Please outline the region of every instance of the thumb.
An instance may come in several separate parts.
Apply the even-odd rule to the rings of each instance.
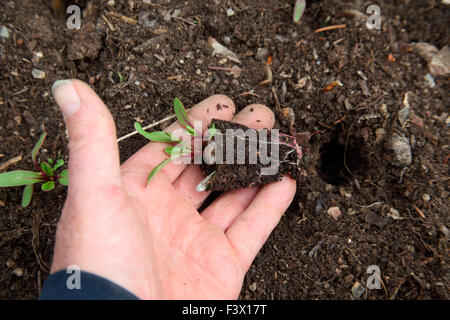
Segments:
[[[95,191],[114,185],[120,185],[120,162],[114,121],[107,107],[92,89],[86,84],[77,80],[58,80],[52,86],[53,97],[63,113],[69,137],[69,195],[74,192],[79,196],[89,196]]]

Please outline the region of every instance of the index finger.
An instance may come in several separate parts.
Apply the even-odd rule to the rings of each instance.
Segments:
[[[122,174],[130,176],[141,185],[145,186],[148,175],[154,167],[169,157],[163,150],[172,144],[167,143],[151,142],[142,148],[125,162],[122,166]],[[187,113],[191,122],[200,121],[203,129],[207,127],[213,118],[224,120],[231,120],[235,112],[235,106],[232,100],[226,96],[222,95],[214,95],[193,106]],[[171,183],[174,181],[186,167],[186,164],[177,164],[170,162],[159,173],[163,173]],[[169,132],[173,132],[178,129],[183,128],[180,123],[176,122],[163,131]]]

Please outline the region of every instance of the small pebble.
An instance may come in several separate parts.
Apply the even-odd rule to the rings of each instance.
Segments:
[[[328,214],[336,220],[337,220],[340,215],[341,215],[341,211],[340,211],[339,207],[330,207],[327,211]]]
[[[356,281],[353,285],[352,288],[352,293],[355,298],[358,299],[361,297],[365,290],[364,287],[362,287],[360,283]]]
[[[235,12],[232,8],[228,8],[226,14],[227,12],[227,16],[232,16],[236,13]]]
[[[44,79],[46,77],[46,73],[44,71],[37,69],[33,69],[32,72],[32,76],[36,79]]]
[[[13,274],[17,276],[18,277],[22,277],[23,275],[23,269],[19,268],[17,268],[13,270]]]
[[[3,26],[1,27],[0,28],[0,38],[5,39],[11,38],[10,37],[10,33],[8,29],[4,26]]]
[[[450,230],[449,232],[448,228],[444,225],[443,224],[440,228],[440,231],[447,237],[449,237]]]
[[[400,217],[399,211],[393,208],[390,208],[390,210],[388,214],[388,218],[389,217],[395,220],[400,220],[404,218]]]
[[[377,144],[381,143],[383,140],[386,134],[386,130],[383,128],[378,128],[375,130],[376,142]]]
[[[395,134],[391,139],[390,144],[390,148],[394,154],[394,158],[392,162],[393,166],[402,167],[410,165],[412,162],[412,154],[411,147],[409,141],[406,137]]]
[[[268,54],[268,49],[266,48],[258,48],[256,52],[255,57],[257,60],[261,60],[264,61]]]
[[[430,73],[427,73],[425,77],[426,85],[431,88],[434,88],[436,85],[435,81],[433,77]]]
[[[431,197],[427,194],[425,194],[427,193],[423,194],[422,198],[424,202],[426,202],[430,201]]]
[[[409,106],[405,106],[398,112],[398,116],[400,124],[403,126],[409,118],[410,110]]]
[[[6,262],[6,266],[9,268],[15,266],[16,263],[12,260],[10,259],[9,258]]]
[[[387,105],[386,104],[382,104],[379,108],[379,112],[386,120],[389,115],[387,108]]]
[[[435,54],[429,63],[428,66],[431,74],[435,76],[445,76],[449,74],[450,74],[450,47],[448,46],[444,46],[439,52]]]

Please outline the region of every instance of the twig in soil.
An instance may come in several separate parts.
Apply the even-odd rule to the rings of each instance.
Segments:
[[[265,71],[265,79],[258,84],[260,85],[264,85],[268,83],[271,83],[273,79],[273,73],[271,69],[270,65],[266,64],[264,65]]]
[[[47,272],[51,271],[47,263],[43,260],[41,255],[38,251],[38,249],[40,245],[39,237],[39,233],[41,218],[40,214],[35,214],[33,220],[31,231],[32,231],[32,245],[35,256],[39,266],[42,269],[46,272]]]
[[[330,282],[336,279],[336,277],[333,278],[322,282],[317,282],[319,281],[314,280],[306,275],[306,274],[303,273],[304,276],[308,279],[313,282],[317,285],[322,285],[326,283]]]
[[[241,93],[234,97],[235,98],[237,98],[243,96],[250,95],[255,96],[259,98],[261,98],[261,96],[255,93],[250,91],[246,91],[246,92]]]
[[[400,184],[402,184],[403,180],[404,173],[407,169],[407,167],[404,167],[401,172],[399,183]]]
[[[275,87],[272,86],[271,89],[272,92],[275,100],[276,107],[275,111],[279,114],[281,113],[281,109],[279,100]]]
[[[114,17],[122,19],[124,22],[132,24],[137,24],[138,22],[138,21],[132,18],[125,16],[125,15],[114,12],[107,12],[105,13],[113,16],[115,16]]]
[[[415,205],[413,205],[413,207],[419,215],[420,217],[424,219],[426,218],[423,212]]]
[[[100,16],[102,17],[102,18],[108,26],[109,27],[111,31],[115,31],[115,28],[114,27],[106,17],[105,15]]]
[[[381,276],[375,273],[375,275],[380,283],[382,284],[384,291],[386,296],[388,296],[387,288],[386,287],[383,280],[382,280]],[[368,294],[367,285],[366,283],[365,297],[367,298]]]
[[[238,67],[229,68],[225,67],[221,67],[211,66],[207,69],[215,71],[223,71],[234,72],[238,73],[242,72],[242,69]]]
[[[18,155],[18,156],[12,158],[6,161],[1,164],[0,165],[0,171],[1,171],[18,162],[22,160],[22,155]]]
[[[197,26],[198,26],[197,24],[187,19],[181,17],[171,16],[171,18],[177,19],[181,21],[190,25]]]
[[[144,127],[143,126],[143,130],[146,130],[154,127],[165,122],[175,118],[176,116],[177,115],[173,114],[153,123]],[[121,137],[117,139],[117,142],[119,142],[128,138],[138,133],[137,131],[134,131]],[[189,109],[185,110],[187,111],[191,110]]]
[[[334,81],[330,83],[325,87],[322,90],[325,92],[331,91],[334,87],[338,86],[342,86],[344,85],[340,82],[342,81],[336,80],[338,81]]]
[[[376,64],[377,65],[388,75],[394,80],[396,80],[396,77],[395,76],[390,69],[384,66],[378,62],[375,62]]]
[[[406,282],[407,278],[403,279],[402,279],[399,284],[395,289],[392,295],[390,296],[390,300],[394,300],[396,297],[398,293],[398,292],[404,283]]]
[[[450,154],[449,154],[444,161],[444,164],[448,164],[447,163],[450,157]]]
[[[322,122],[318,122],[319,125],[323,127],[333,131],[336,130],[335,128],[326,124]]]
[[[338,25],[333,25],[317,29],[313,32],[317,33],[315,34],[319,33],[332,30],[341,29],[346,28],[348,26],[345,24],[340,24]]]
[[[379,202],[375,202],[369,205],[361,205],[352,201],[352,203],[362,208],[371,208],[372,206],[379,205],[383,204],[385,202],[377,201]]]
[[[182,75],[173,75],[175,76],[171,76],[167,77],[167,80],[180,80],[182,79]]]

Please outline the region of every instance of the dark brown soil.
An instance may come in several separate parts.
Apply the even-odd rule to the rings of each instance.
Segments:
[[[427,64],[413,49],[414,42],[427,42],[441,48],[449,44],[449,7],[439,1],[377,0],[369,2],[380,6],[383,19],[381,30],[369,31],[350,9],[365,13],[366,1],[310,1],[300,24],[295,26],[291,21],[294,1],[152,1],[153,5],[143,5],[142,1],[118,0],[111,7],[103,0],[90,7],[83,1],[78,1],[85,13],[82,31],[67,30],[64,10],[54,12],[47,1],[3,1],[0,13],[0,25],[9,28],[11,38],[0,41],[0,164],[20,154],[24,159],[6,170],[32,169],[29,152],[43,129],[50,133],[42,152],[54,158],[59,154],[67,160],[67,142],[63,120],[51,97],[50,88],[54,80],[72,77],[87,81],[101,95],[114,116],[120,137],[132,130],[135,119],[147,125],[171,114],[173,97],[178,97],[188,107],[215,93],[230,95],[239,110],[251,103],[262,103],[273,109],[291,108],[295,117],[293,130],[315,132],[308,145],[296,198],[247,273],[241,295],[242,299],[354,299],[352,288],[357,281],[365,288],[369,275],[366,271],[370,265],[378,265],[381,271],[382,289],[365,291],[360,299],[448,299],[449,157],[449,77],[435,77],[436,86],[432,87],[426,82]],[[33,299],[37,297],[50,265],[56,224],[66,195],[65,188],[58,186],[52,193],[36,192],[31,207],[20,208],[21,188],[0,189],[0,299]],[[398,167],[389,143],[395,134],[404,137],[412,149],[412,164]],[[239,55],[241,65],[212,56],[207,43],[210,35]],[[143,145],[143,139],[130,138],[120,143],[121,159],[126,159]],[[411,92],[409,121],[401,126],[398,115],[407,92]],[[317,28],[346,23],[346,28],[314,34]],[[272,83],[261,84],[266,76],[265,62],[269,63],[273,76]],[[46,71],[45,79],[34,79],[31,73],[34,68]],[[242,68],[240,73],[209,70],[213,67]],[[163,19],[176,8],[181,10],[177,18]],[[287,133],[288,129],[279,118],[277,126]],[[335,79],[343,83],[325,91]],[[227,16],[227,8],[233,8],[235,15]],[[279,106],[271,88],[277,93]]]
[[[272,133],[266,129],[262,129],[257,132],[253,130],[254,136],[250,133],[246,135],[249,128],[243,125],[223,120],[213,119],[209,127],[213,126],[217,130],[210,143],[214,143],[214,150],[211,152],[214,158],[221,158],[220,162],[214,159],[213,164],[202,164],[203,170],[206,176],[214,173],[208,183],[210,191],[227,191],[252,186],[256,184],[265,185],[280,180],[284,175],[288,174],[295,179],[300,179],[300,170],[301,150],[297,144],[294,137],[286,136],[282,136],[272,137]],[[226,147],[229,142],[235,147],[229,151]],[[272,168],[276,172],[270,171],[271,174],[264,174],[264,170],[269,170]],[[272,162],[266,163],[269,159],[276,157],[277,162]],[[238,148],[240,144],[239,139],[243,143],[239,153]],[[232,151],[233,159],[227,154]],[[272,146],[276,143],[276,151]]]

